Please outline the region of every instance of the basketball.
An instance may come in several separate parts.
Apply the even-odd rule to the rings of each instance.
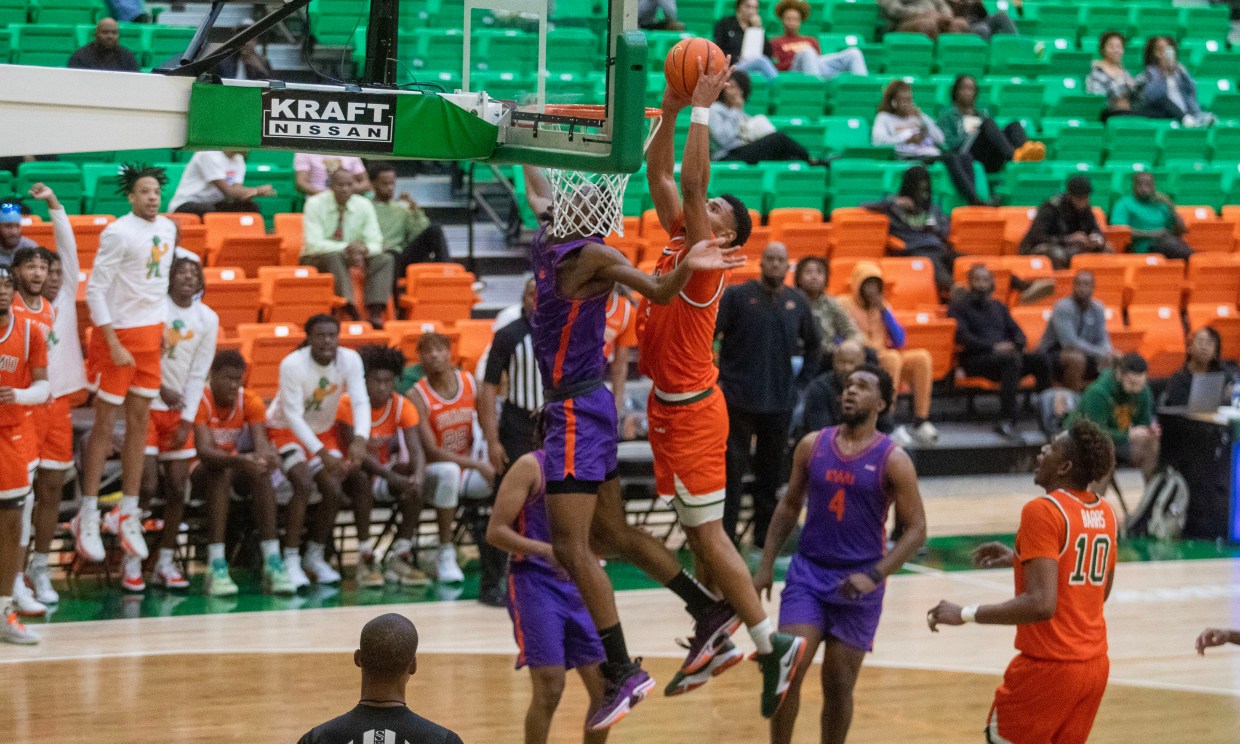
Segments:
[[[680,95],[686,98],[691,98],[699,77],[698,59],[705,59],[705,69],[711,73],[716,73],[723,69],[726,64],[726,59],[722,50],[712,41],[702,38],[692,38],[682,40],[673,46],[665,59],[664,72],[669,86]]]

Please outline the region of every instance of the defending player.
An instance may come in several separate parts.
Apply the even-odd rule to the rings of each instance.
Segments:
[[[250,497],[263,560],[263,584],[265,592],[291,595],[295,590],[281,556],[277,528],[277,502],[271,476],[280,464],[279,456],[267,436],[265,407],[259,395],[242,387],[247,363],[238,351],[222,350],[215,355],[194,423],[194,439],[199,461],[190,476],[194,491],[206,503],[209,564],[205,590],[209,596],[234,596],[239,591],[230,575],[224,541],[231,496],[234,489]],[[247,429],[254,451],[242,453],[238,451],[239,442]]]
[[[7,270],[0,269],[0,591],[13,586],[22,558],[19,541],[25,501],[31,497],[32,478],[37,462],[36,441],[32,408],[44,404],[49,396],[46,343],[33,320],[16,318],[11,309],[15,287]],[[20,624],[10,596],[0,594],[0,610],[5,620],[0,626],[0,641],[31,646],[39,642],[39,635]]]
[[[281,467],[293,486],[294,496],[288,507],[284,555],[285,568],[296,590],[309,585],[308,572],[319,584],[338,584],[341,575],[325,560],[325,552],[343,496],[342,485],[346,476],[366,458],[370,428],[370,406],[361,359],[357,352],[339,346],[340,321],[331,315],[317,314],[305,321],[306,344],[288,355],[280,364],[278,392],[267,410],[268,435],[281,457]],[[338,410],[342,395],[350,393],[355,423],[345,458],[337,433]],[[309,497],[316,484],[322,497],[309,532],[304,558],[298,555]]]
[[[374,541],[371,535],[371,515],[376,493],[390,494],[400,505],[401,517],[389,565],[396,583],[406,586],[425,586],[431,581],[418,569],[415,562],[407,563],[402,570],[394,559],[403,552],[409,552],[423,506],[422,487],[426,463],[418,432],[419,417],[415,405],[409,400],[395,393],[395,381],[404,369],[405,359],[399,349],[379,346],[365,346],[358,351],[363,363],[371,413],[369,450],[359,469],[349,473],[343,488],[352,501],[358,538],[359,558],[356,571],[356,580],[359,587],[382,587],[385,580],[384,570],[374,554]],[[347,431],[352,431],[353,411],[347,394],[341,400],[337,418]]]
[[[452,530],[461,497],[476,501],[488,499],[496,473],[485,457],[474,457],[475,433],[476,389],[473,377],[452,365],[450,340],[441,334],[427,333],[419,339],[417,349],[425,377],[417,382],[408,396],[417,408],[419,434],[428,462],[426,472],[431,503],[437,513],[439,544],[434,565],[437,580],[446,583],[462,582],[464,577],[457,560]]]
[[[533,696],[525,718],[525,744],[545,744],[553,717],[564,689],[566,670],[577,669],[591,699],[586,721],[603,700],[604,683],[599,664],[606,658],[595,626],[577,588],[555,559],[546,507],[544,469],[545,451],[540,448],[517,459],[500,483],[487,531],[487,540],[496,547],[512,554],[508,599],[508,606],[519,651],[515,668],[530,667]],[[584,733],[585,744],[602,744],[607,738],[607,730]]]
[[[132,211],[107,226],[101,233],[100,244],[86,290],[86,300],[94,327],[87,356],[88,380],[95,391],[95,420],[82,457],[82,508],[71,524],[77,551],[86,561],[97,562],[104,560],[98,500],[104,464],[112,451],[117,411],[124,405],[125,433],[121,456],[122,500],[107,516],[104,527],[118,536],[126,553],[144,561],[149,553],[140,524],[139,501],[151,401],[159,395],[161,378],[160,363],[169,272],[176,235],[175,223],[159,215],[163,187],[169,180],[162,169],[125,164],[118,178],[121,192],[127,195]]]
[[[219,323],[217,314],[198,299],[206,286],[201,265],[194,259],[179,257],[171,263],[166,304],[160,395],[152,401],[147,431],[146,462],[142,483],[142,498],[147,504],[162,491],[164,501],[163,530],[160,539],[158,556],[152,575],[152,583],[173,590],[186,589],[189,583],[173,560],[184,513],[190,461],[195,457],[193,427],[215,354]],[[125,590],[139,592],[145,589],[141,559],[127,554],[123,565],[122,586]]]
[[[971,622],[1017,626],[1015,646],[1020,653],[1010,663],[995,696],[986,727],[987,742],[1021,744],[1083,744],[1087,740],[1107,684],[1109,665],[1104,604],[1112,589],[1117,545],[1117,522],[1110,504],[1088,489],[1091,483],[1100,482],[1115,468],[1114,448],[1110,438],[1094,423],[1082,420],[1044,446],[1036,464],[1035,483],[1047,491],[1023,507],[1014,550],[996,541],[977,547],[973,563],[980,568],[1014,566],[1016,597],[1000,604],[961,606],[943,601],[929,611],[926,619],[933,632],[941,625],[960,625]]]
[[[756,590],[770,594],[778,551],[795,528],[803,506],[809,503],[805,525],[788,571],[780,605],[779,631],[807,639],[804,660],[797,668],[786,701],[770,722],[771,744],[789,744],[799,708],[800,688],[820,643],[825,647],[822,669],[823,702],[821,741],[825,744],[844,744],[852,719],[853,691],[864,655],[871,650],[882,608],[886,578],[912,557],[925,540],[926,520],[913,465],[909,455],[876,429],[878,416],[892,405],[894,392],[891,375],[876,365],[864,365],[848,376],[842,398],[842,424],[805,435],[795,449],[789,485],[773,516],[761,562],[752,580]],[[887,514],[891,505],[904,529],[891,551],[885,551]]]

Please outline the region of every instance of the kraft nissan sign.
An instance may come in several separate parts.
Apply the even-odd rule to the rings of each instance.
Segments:
[[[330,151],[335,149],[392,153],[396,101],[394,95],[287,90],[266,90],[263,95],[263,123],[262,142],[264,146],[297,148],[312,151]]]

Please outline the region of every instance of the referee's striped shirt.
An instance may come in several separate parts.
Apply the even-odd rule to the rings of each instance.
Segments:
[[[488,358],[483,381],[500,386],[504,371],[508,376],[508,388],[504,396],[509,404],[530,412],[538,410],[544,403],[542,378],[536,362],[532,340],[532,326],[525,314],[496,332]]]

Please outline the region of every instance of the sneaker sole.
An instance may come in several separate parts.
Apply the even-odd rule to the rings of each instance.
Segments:
[[[688,660],[682,665],[680,672],[686,676],[691,676],[701,671],[714,657],[717,652],[716,646],[721,637],[729,637],[741,627],[742,623],[738,615],[734,614],[731,620],[720,627],[707,641],[696,659]]]
[[[47,609],[45,608],[41,610],[33,610],[35,611],[17,609],[16,612],[19,617],[44,617],[47,613]]]
[[[603,731],[615,725],[628,715],[636,705],[646,698],[650,690],[654,688],[656,681],[651,677],[644,683],[638,686],[628,698],[608,717],[587,730],[594,732]]]
[[[795,674],[800,665],[803,660],[807,645],[804,638],[798,638],[798,647],[796,657],[791,666],[791,674]],[[791,678],[789,677],[783,690],[779,695],[779,700],[769,716],[763,717],[770,718],[777,714],[784,703],[791,688],[790,682]]]
[[[675,686],[669,685],[664,694],[668,697],[673,697],[682,695],[700,688],[712,679],[720,675],[743,661],[745,657],[743,653],[737,653],[726,660],[722,664],[711,671],[710,676],[699,681],[694,682],[684,686]]]

